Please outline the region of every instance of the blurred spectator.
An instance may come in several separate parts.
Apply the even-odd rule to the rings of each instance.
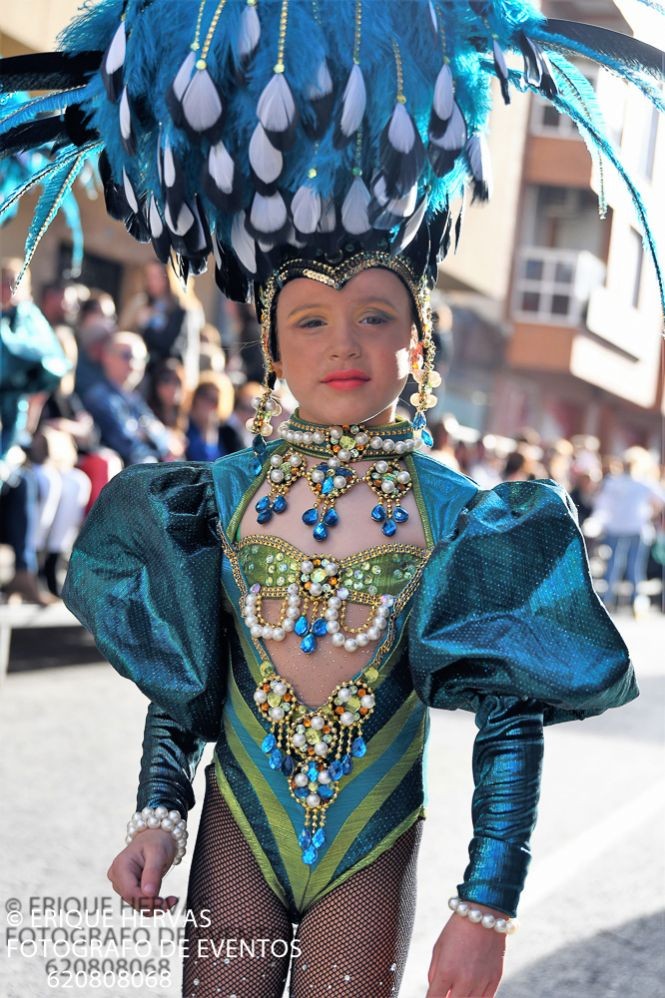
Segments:
[[[30,274],[26,271],[21,286],[14,293],[13,289],[22,265],[21,260],[2,260],[0,275],[0,542],[8,544],[14,552],[14,575],[5,588],[6,593],[44,606],[56,597],[40,591],[37,576],[38,487],[34,471],[25,459],[44,401],[70,367],[52,328],[30,298]]]
[[[92,292],[79,286],[81,293],[88,292],[81,302],[75,331],[79,352],[76,371],[75,389],[80,398],[97,382],[103,378],[101,359],[104,348],[112,333],[117,328],[115,306],[110,295],[104,292]]]
[[[600,531],[610,551],[605,574],[606,589],[602,598],[608,608],[615,607],[617,602],[616,585],[626,577],[631,586],[631,600],[634,612],[638,615],[644,607],[638,588],[645,579],[649,549],[655,538],[654,517],[665,505],[665,491],[657,481],[647,476],[653,465],[647,452],[637,446],[625,452],[620,472],[605,477],[594,500],[592,532]]]
[[[574,449],[572,443],[563,437],[554,443],[545,447],[544,464],[544,470],[545,476],[555,481],[568,491],[572,486],[571,470]]]
[[[225,372],[226,362],[226,358],[222,349],[210,343],[202,343],[200,350],[199,363],[199,372],[212,372],[216,374],[221,374]]]
[[[146,348],[141,338],[134,333],[122,331],[113,334],[105,345],[102,354],[103,377],[86,392],[83,399],[85,406],[92,415],[100,431],[102,442],[117,452],[126,464],[153,462],[173,458],[169,446],[169,436],[166,427],[155,417],[143,399],[135,390],[145,372]]]
[[[185,292],[181,289],[176,279],[166,267],[157,261],[151,261],[144,266],[144,290],[131,299],[122,313],[120,323],[123,328],[132,330],[140,335],[144,341],[148,352],[148,361],[146,369],[146,382],[141,391],[146,397],[150,392],[153,375],[159,363],[169,358],[177,358],[184,367],[186,388],[193,388],[198,382],[200,342],[200,333],[206,321],[201,304],[195,296],[192,284]]]
[[[39,305],[42,312],[51,326],[58,332],[58,327],[64,326],[72,329],[77,319],[79,307],[79,301],[74,286],[54,282],[43,286],[40,294]]]
[[[184,370],[178,359],[172,358],[162,362],[156,367],[147,401],[150,408],[160,422],[167,428],[169,436],[169,448],[173,456],[179,460],[185,455],[187,444],[186,432],[188,421],[189,404],[184,385]]]
[[[578,520],[580,527],[589,519],[593,512],[593,505],[595,496],[597,489],[597,483],[588,472],[581,471],[574,474],[574,484],[570,491],[570,495],[577,509],[578,515]]]
[[[252,400],[261,394],[263,390],[260,382],[254,381],[247,381],[235,388],[235,399],[233,411],[227,422],[228,425],[233,427],[242,441],[242,447],[251,446],[253,437],[252,432],[247,427],[247,421],[255,416],[255,410],[252,404]],[[279,422],[273,419],[273,425],[275,429]]]
[[[213,348],[221,354],[220,364],[221,364],[220,370],[224,370],[226,365],[226,356],[222,346],[221,335],[216,326],[211,323],[205,323],[200,333],[200,343],[202,348],[206,345]]]
[[[469,472],[470,477],[484,490],[491,489],[502,480],[497,469],[498,461],[491,451],[484,439],[479,439],[473,447]]]
[[[536,476],[536,464],[530,453],[525,449],[518,448],[507,456],[501,476],[501,481],[520,481],[533,480]]]
[[[187,434],[188,442],[186,456],[188,460],[205,461],[212,461],[243,448],[244,444],[242,437],[229,422],[234,407],[234,391],[232,383],[226,374],[207,374],[202,377],[192,396]]]
[[[431,427],[433,443],[431,455],[454,470],[460,472],[459,463],[455,455],[455,439],[454,434],[459,425],[453,415],[446,414]]]

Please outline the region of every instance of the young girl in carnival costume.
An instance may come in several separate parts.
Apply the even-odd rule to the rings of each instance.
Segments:
[[[108,210],[186,277],[214,254],[217,280],[226,295],[258,306],[266,374],[253,421],[254,447],[214,462],[135,466],[106,486],[76,542],[64,596],[118,672],[134,681],[149,699],[136,810],[123,848],[108,872],[116,890],[138,908],[169,908],[177,899],[160,896],[162,877],[184,855],[194,773],[207,741],[216,742],[191,870],[188,907],[211,912],[212,925],[188,926],[183,995],[280,996],[289,972],[291,994],[378,996],[398,993],[413,922],[416,860],[423,819],[423,760],[430,707],[471,710],[475,716],[473,826],[469,860],[429,966],[429,997],[494,995],[528,865],[538,797],[544,724],[592,716],[638,695],[627,650],[593,590],[573,504],[554,481],[508,482],[487,491],[422,453],[436,386],[429,295],[439,260],[459,234],[458,200],[468,183],[480,200],[490,195],[489,163],[483,133],[494,75],[507,102],[514,87],[539,93],[575,120],[592,147],[615,163],[627,181],[651,245],[641,202],[604,132],[591,87],[566,56],[582,54],[625,76],[661,107],[662,54],[633,40],[592,26],[548,20],[521,0],[200,0],[102,0],[69,26],[59,53],[2,62],[3,86],[54,89],[0,125],[9,149],[55,141],[52,183],[40,200],[28,242],[27,259],[86,157],[98,154]],[[268,960],[196,958],[198,937],[294,939],[298,955]],[[300,407],[270,441],[274,379],[285,378]],[[416,380],[413,421],[395,419],[396,402],[410,372]],[[523,55],[523,68],[508,68],[504,51]]]

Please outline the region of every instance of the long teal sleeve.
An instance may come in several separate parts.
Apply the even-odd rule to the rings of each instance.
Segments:
[[[192,782],[205,747],[206,741],[181,726],[163,710],[154,703],[150,703],[146,716],[137,801],[137,810],[162,804],[171,809],[177,809],[184,818],[195,803]]]

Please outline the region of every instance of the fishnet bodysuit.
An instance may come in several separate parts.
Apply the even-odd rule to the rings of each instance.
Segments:
[[[357,872],[317,902],[304,914],[295,932],[287,910],[269,886],[218,788],[213,764],[206,768],[207,787],[190,875],[187,906],[195,914],[197,926],[190,920],[186,934],[186,954],[183,964],[183,998],[281,998],[290,972],[289,998],[340,998],[382,998],[399,992],[415,916],[417,855],[423,826],[420,819],[373,863]],[[234,939],[237,956],[220,940]],[[206,926],[201,911],[208,910],[211,924]]]

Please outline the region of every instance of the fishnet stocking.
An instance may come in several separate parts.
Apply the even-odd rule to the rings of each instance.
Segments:
[[[196,916],[187,923],[182,998],[283,998],[292,951],[296,954],[291,967],[290,998],[377,998],[398,995],[415,918],[417,858],[423,823],[419,820],[374,862],[358,872],[313,905],[302,918],[292,945],[293,929],[288,912],[265,881],[256,860],[218,788],[213,764],[206,768],[206,791],[190,874],[187,906]],[[233,953],[225,940],[236,940]]]
[[[414,922],[416,903],[416,871],[422,824],[419,820],[373,863],[353,875],[310,908],[300,922],[297,934],[300,953],[293,960],[290,993],[291,998],[379,998],[398,995],[403,974]]]
[[[186,932],[186,947],[183,965],[183,998],[281,998],[288,973],[293,929],[287,912],[267,883],[244,837],[218,788],[213,764],[206,767],[206,791],[189,880],[187,908],[194,912],[198,928],[189,921]],[[224,940],[235,940],[234,949]]]

